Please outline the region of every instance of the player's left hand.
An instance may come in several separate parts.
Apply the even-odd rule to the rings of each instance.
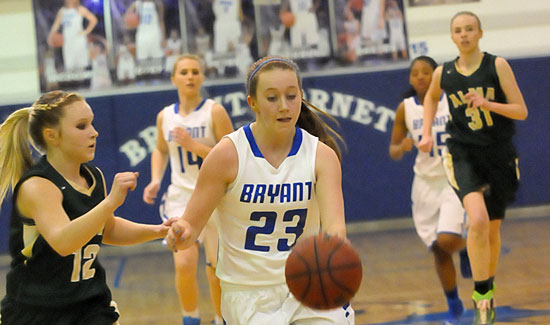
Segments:
[[[175,127],[174,129],[170,131],[170,135],[173,141],[177,143],[185,149],[189,149],[189,147],[193,140],[189,133],[183,128],[181,127]]]

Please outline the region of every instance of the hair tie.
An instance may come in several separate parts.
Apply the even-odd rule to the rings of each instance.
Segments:
[[[270,62],[277,61],[284,62],[288,64],[292,67],[297,71],[298,71],[295,65],[290,61],[284,58],[276,57],[265,60],[261,63],[253,70],[248,79],[248,85],[250,85],[250,83],[255,74],[266,64]]]

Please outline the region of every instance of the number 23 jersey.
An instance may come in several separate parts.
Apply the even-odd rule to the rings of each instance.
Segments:
[[[217,275],[223,282],[240,285],[275,285],[285,283],[284,268],[291,248],[300,236],[306,237],[319,232],[320,226],[320,217],[315,192],[315,163],[318,138],[297,127],[290,152],[277,169],[264,158],[257,145],[249,124],[226,136],[235,144],[238,156],[238,172],[234,182],[230,184],[224,197],[218,206],[219,216],[219,255]]]

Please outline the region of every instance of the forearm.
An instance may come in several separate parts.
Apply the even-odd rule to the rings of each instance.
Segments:
[[[91,210],[85,214],[67,223],[63,226],[58,228],[56,232],[51,232],[45,237],[52,248],[62,256],[66,256],[72,253],[82,247],[96,235],[102,231],[105,224],[106,220],[112,216],[115,209],[107,200],[104,200]]]
[[[108,226],[105,228],[103,236],[103,243],[107,244],[120,246],[133,245],[165,237],[165,231],[163,234],[161,225],[154,225],[137,223],[118,217],[113,217]]]
[[[187,146],[187,150],[201,157],[201,158],[205,158],[208,154],[212,148],[212,147],[209,146],[194,140]]]
[[[152,154],[151,159],[151,180],[157,181],[161,182],[167,166],[169,158],[167,152],[166,154],[156,149],[155,149]]]
[[[423,124],[423,130],[422,134],[423,136],[427,135],[431,135],[433,121],[434,121],[436,110],[437,112],[437,101],[433,100],[432,98],[426,97],[424,101]]]
[[[509,103],[507,104],[495,102],[489,102],[485,108],[493,112],[511,119],[522,120],[526,119],[527,115],[527,111],[524,105],[516,104]]]

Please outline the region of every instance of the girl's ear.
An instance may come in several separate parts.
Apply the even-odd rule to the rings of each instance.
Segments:
[[[249,95],[247,97],[247,102],[250,107],[251,107],[254,112],[258,112],[258,109],[256,105],[256,100]]]
[[[57,130],[54,128],[44,128],[42,132],[42,133],[45,143],[50,144],[57,144],[59,139]]]

